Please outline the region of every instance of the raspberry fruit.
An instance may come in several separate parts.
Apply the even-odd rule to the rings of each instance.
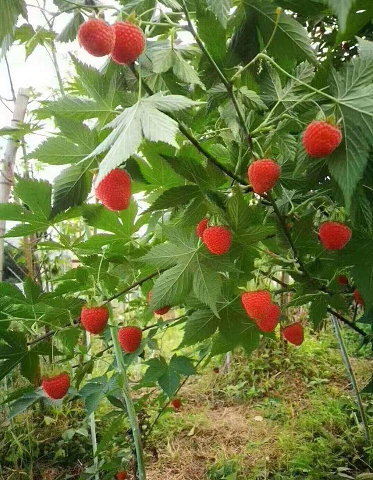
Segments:
[[[311,157],[320,158],[328,156],[338,147],[342,140],[342,134],[338,127],[332,125],[324,121],[314,121],[308,125],[303,135],[303,144],[306,151]]]
[[[94,56],[99,57],[110,54],[113,49],[115,41],[115,36],[114,29],[104,21],[99,19],[90,19],[81,25],[78,32],[78,40],[81,46],[89,53]]]
[[[358,305],[364,305],[364,300],[360,293],[358,289],[355,289],[353,294],[355,301]]]
[[[209,220],[206,218],[199,222],[196,228],[196,233],[199,238],[203,238],[203,234],[206,229],[207,229]]]
[[[117,480],[126,480],[128,477],[127,472],[125,471],[119,471],[116,475]]]
[[[119,169],[114,169],[106,176],[104,178],[95,189],[95,194],[105,207],[112,211],[124,210],[128,208],[129,206],[131,194],[131,178],[126,171]]]
[[[256,290],[258,291],[244,292],[241,296],[241,301],[246,312],[248,316],[255,320],[262,320],[263,316],[267,311],[267,310],[272,303],[271,295],[269,291],[265,290]]]
[[[337,282],[341,285],[346,286],[349,284],[348,278],[347,277],[343,275],[339,275],[337,278]]]
[[[248,170],[248,175],[249,181],[252,186],[254,192],[258,194],[263,194],[269,191],[274,187],[278,180],[280,175],[281,170],[279,165],[270,159],[262,159],[254,161],[249,167]]]
[[[331,251],[343,249],[350,239],[352,234],[352,233],[349,227],[342,223],[329,221],[322,224],[319,230],[319,236],[320,240],[325,248],[326,249]]]
[[[105,307],[93,307],[91,308],[86,306],[82,308],[80,320],[85,330],[93,334],[98,334],[102,333],[106,326],[108,321],[109,315],[108,309]]]
[[[221,255],[227,253],[231,245],[231,234],[230,230],[225,227],[221,226],[213,226],[205,229],[203,233],[203,241],[210,252],[215,255]]]
[[[132,353],[136,351],[139,347],[141,342],[142,336],[142,332],[141,328],[128,326],[123,328],[119,329],[118,336],[119,341],[123,350],[127,353]]]
[[[277,304],[271,303],[265,310],[263,314],[261,319],[257,319],[256,322],[258,329],[262,331],[267,333],[273,331],[279,323],[281,315],[281,309]]]
[[[168,305],[168,306],[163,307],[154,311],[154,314],[161,315],[165,315],[171,308],[172,307]],[[152,298],[152,291],[149,291],[148,296],[148,304],[150,305]]]
[[[304,333],[303,326],[299,323],[295,323],[290,325],[289,325],[282,330],[282,335],[284,339],[293,344],[297,346],[301,345],[303,343],[304,339]]]
[[[114,24],[115,42],[111,55],[114,62],[126,65],[133,63],[143,52],[145,45],[145,38],[141,29],[135,25],[129,22],[120,21]]]
[[[70,386],[70,380],[69,375],[65,372],[52,377],[42,379],[42,387],[45,392],[49,398],[57,400],[58,399],[62,399],[67,393]]]
[[[175,411],[179,411],[181,407],[182,403],[180,398],[174,398],[171,402],[171,406],[173,407]]]

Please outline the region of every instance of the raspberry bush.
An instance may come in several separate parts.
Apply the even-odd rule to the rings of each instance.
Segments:
[[[215,356],[241,348],[249,355],[263,342],[279,337],[299,347],[310,329],[317,330],[335,316],[366,343],[371,342],[373,291],[373,174],[373,45],[369,26],[373,6],[363,0],[352,2],[285,0],[122,0],[116,5],[56,0],[49,31],[21,25],[27,18],[27,4],[21,0],[0,2],[8,13],[0,30],[4,50],[12,43],[26,43],[29,55],[34,41],[51,48],[78,38],[81,46],[93,56],[105,56],[99,69],[81,62],[77,47],[71,46],[72,77],[61,78],[61,91],[48,98],[39,97],[28,124],[3,133],[25,141],[42,127],[44,121],[53,122],[56,131],[28,155],[28,160],[64,167],[54,181],[16,177],[12,203],[0,204],[0,219],[14,222],[4,237],[35,238],[35,258],[39,265],[46,256],[75,258],[79,265],[60,274],[51,269],[44,275],[29,274],[21,287],[6,282],[0,283],[0,380],[19,371],[29,386],[9,394],[10,417],[37,403],[64,397],[73,402],[83,398],[89,416],[101,402],[110,401],[114,407],[113,432],[119,417],[129,416],[133,458],[116,461],[101,459],[84,479],[104,471],[102,478],[126,478],[131,467],[140,480],[146,479],[146,435],[141,427],[149,387],[155,387],[161,413],[170,403],[177,410],[182,406],[177,394],[183,381]],[[161,331],[183,325],[183,340],[171,359],[160,355],[157,340]],[[84,330],[100,337],[103,349],[78,362],[79,356],[89,354],[83,339]],[[104,352],[111,358],[105,375],[92,379],[93,368]],[[134,396],[127,381],[134,363],[142,362]],[[71,17],[63,32],[53,32],[53,19],[66,12]],[[309,312],[304,326],[295,320],[294,313],[301,305]],[[290,292],[287,303],[279,302],[283,292]]]

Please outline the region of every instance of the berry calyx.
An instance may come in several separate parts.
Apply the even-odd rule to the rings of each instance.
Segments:
[[[271,293],[267,290],[258,290],[256,291],[244,292],[241,296],[241,301],[244,308],[248,316],[255,320],[261,321],[267,310],[272,303]]]
[[[49,398],[56,400],[61,399],[65,396],[69,389],[70,385],[70,379],[69,375],[65,372],[60,374],[52,377],[45,377],[42,381],[42,388]]]
[[[322,224],[319,230],[319,236],[320,240],[325,248],[326,249],[331,251],[343,249],[350,239],[351,239],[352,233],[349,227],[343,223],[337,222],[329,221]]]
[[[278,324],[280,320],[281,315],[281,311],[280,307],[276,304],[273,303],[268,306],[263,314],[261,319],[256,319],[256,323],[260,331],[268,333],[274,330]]]
[[[340,285],[344,286],[347,286],[349,283],[348,278],[344,275],[340,275],[337,277],[337,281]]]
[[[354,297],[356,303],[359,305],[363,306],[364,304],[364,300],[360,293],[358,289],[355,289],[353,293],[353,297]]]
[[[142,331],[139,327],[129,326],[127,327],[123,327],[119,329],[118,334],[118,338],[121,346],[123,350],[127,353],[132,353],[136,351],[139,347],[142,339]]]
[[[210,252],[215,255],[221,255],[227,253],[231,245],[231,233],[229,229],[225,227],[221,226],[213,226],[205,229],[203,233],[203,241]]]
[[[270,191],[276,184],[279,178],[281,170],[280,166],[277,163],[270,159],[262,159],[254,161],[249,167],[248,170],[248,177],[249,181],[252,186],[254,192],[258,194],[263,194]]]
[[[80,320],[82,325],[85,330],[93,334],[98,334],[102,333],[106,326],[109,318],[109,313],[107,307],[88,307],[86,306],[82,308]]]
[[[145,45],[145,38],[141,29],[130,22],[121,21],[116,23],[115,23],[113,27],[115,35],[115,43],[111,54],[113,61],[119,64],[127,65],[133,63],[143,52]]]
[[[173,407],[175,411],[179,411],[181,407],[182,403],[181,399],[179,398],[174,398],[171,402],[171,406]]]
[[[303,326],[299,323],[295,323],[290,325],[289,325],[282,330],[282,335],[284,339],[293,344],[297,346],[301,345],[303,343],[304,339],[304,333]]]
[[[203,234],[206,229],[208,226],[209,219],[205,218],[206,219],[201,220],[196,227],[196,233],[199,238],[203,238]]]
[[[129,207],[131,194],[131,179],[127,172],[121,169],[115,169],[110,171],[108,175],[106,175],[96,188],[95,193],[96,197],[100,200],[103,205],[110,210],[117,211],[125,210]]]
[[[126,471],[119,471],[116,475],[116,479],[119,480],[125,480],[129,477],[128,476]]]
[[[165,315],[171,308],[171,306],[169,305],[167,306],[165,306],[156,310],[154,310],[154,314],[159,315]],[[150,305],[152,298],[152,291],[149,291],[148,294],[148,304]]]
[[[78,40],[81,46],[90,54],[97,57],[101,57],[110,54],[113,49],[115,41],[115,34],[113,28],[104,21],[100,19],[90,19],[81,25],[78,32]]]
[[[309,124],[303,134],[303,145],[307,153],[314,158],[320,158],[328,156],[338,147],[342,140],[342,134],[339,128],[324,121],[314,121]]]

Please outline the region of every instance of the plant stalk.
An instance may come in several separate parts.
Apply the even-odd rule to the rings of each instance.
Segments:
[[[123,394],[126,405],[129,420],[133,435],[136,450],[138,473],[138,480],[146,480],[145,460],[140,430],[134,404],[131,396],[131,392],[125,366],[123,360],[123,353],[120,346],[118,338],[118,326],[111,325],[110,329],[115,355],[119,371],[123,374]],[[113,310],[111,305],[109,303],[108,307],[111,319],[113,322]]]
[[[338,320],[333,314],[331,317],[335,332],[336,337],[339,344],[340,349],[342,358],[346,368],[348,376],[350,379],[351,384],[354,391],[357,406],[359,410],[364,430],[365,437],[368,444],[371,445],[371,439],[369,431],[369,427],[367,419],[360,394],[352,367],[344,341],[341,332]]]

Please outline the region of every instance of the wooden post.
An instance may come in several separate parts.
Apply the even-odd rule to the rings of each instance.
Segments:
[[[13,184],[14,170],[16,155],[20,142],[10,138],[8,139],[3,160],[0,171],[0,203],[8,203],[10,194],[10,191]],[[20,88],[18,92],[14,107],[13,118],[11,124],[12,127],[16,127],[24,121],[29,98],[29,89],[24,89]],[[0,220],[0,281],[2,281],[3,275],[4,253],[4,240],[2,237],[5,233],[5,221]]]

